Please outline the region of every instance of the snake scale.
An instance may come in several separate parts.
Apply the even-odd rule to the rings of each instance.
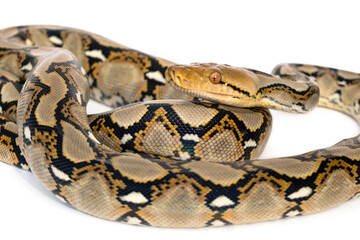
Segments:
[[[201,227],[256,222],[316,213],[331,208],[357,196],[359,191],[360,157],[360,136],[343,140],[334,146],[291,157],[257,160],[269,136],[271,121],[270,108],[293,112],[307,112],[317,105],[338,110],[360,121],[360,75],[346,71],[304,64],[282,64],[277,66],[271,75],[254,70],[210,63],[206,64],[176,65],[166,60],[131,49],[94,34],[70,28],[47,26],[22,26],[0,30],[0,161],[32,171],[45,187],[63,201],[81,211],[101,218],[133,224],[166,227]],[[112,107],[121,107],[105,113],[87,116],[86,104],[90,98]]]

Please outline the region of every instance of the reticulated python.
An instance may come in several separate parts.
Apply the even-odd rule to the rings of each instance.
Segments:
[[[98,217],[135,224],[169,227],[190,227],[219,226],[277,219],[319,212],[342,203],[354,197],[359,191],[359,136],[344,140],[334,146],[291,157],[257,160],[268,138],[271,126],[271,117],[266,107],[296,112],[310,111],[320,99],[319,105],[342,111],[359,121],[360,93],[360,74],[310,65],[286,64],[277,66],[271,75],[254,70],[214,64],[173,65],[168,61],[139,52],[93,34],[69,28],[42,26],[11,27],[0,32],[0,110],[1,114],[0,151],[1,161],[32,171],[45,187],[59,198],[79,210]],[[87,116],[85,106],[90,96],[96,100],[113,107],[133,103],[107,113]],[[184,100],[147,100],[179,98]],[[199,102],[204,98],[213,102]]]

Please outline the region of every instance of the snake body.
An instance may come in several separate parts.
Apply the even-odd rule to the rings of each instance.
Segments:
[[[360,157],[358,136],[344,140],[333,146],[296,156],[274,159],[257,160],[267,140],[272,119],[266,107],[295,112],[308,112],[317,104],[344,112],[359,122],[360,92],[360,75],[342,70],[302,64],[283,64],[276,67],[271,75],[254,70],[214,64],[173,65],[169,61],[128,48],[94,34],[70,28],[45,26],[23,26],[0,30],[0,90],[1,94],[0,151],[1,161],[32,171],[45,187],[63,201],[84,212],[101,218],[135,224],[168,227],[195,227],[218,226],[271,220],[319,212],[343,203],[355,197],[359,191]],[[90,97],[112,107],[125,106],[103,114],[88,116],[85,107]],[[203,98],[223,104],[199,102]],[[155,100],[177,98],[183,100]]]

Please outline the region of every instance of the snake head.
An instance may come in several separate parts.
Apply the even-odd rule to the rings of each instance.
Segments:
[[[173,65],[169,66],[165,74],[167,80],[172,86],[193,96],[224,104],[242,107],[250,107],[257,106],[256,100],[258,87],[257,86],[258,78],[254,73],[246,69],[223,64],[207,63],[193,63],[189,65]]]

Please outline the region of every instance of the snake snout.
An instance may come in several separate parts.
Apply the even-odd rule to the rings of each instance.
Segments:
[[[170,65],[166,71],[165,76],[166,74],[166,79],[171,82],[171,81],[175,83],[178,86],[183,86],[188,84],[189,83],[187,79],[185,78],[188,73],[188,70],[180,65]]]

